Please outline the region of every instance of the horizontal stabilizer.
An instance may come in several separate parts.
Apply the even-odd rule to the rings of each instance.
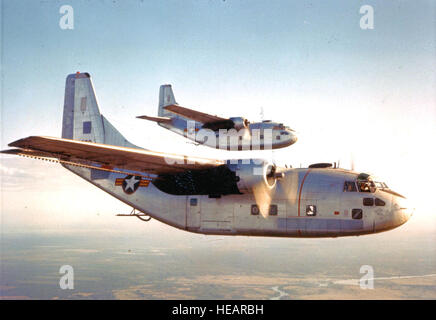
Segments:
[[[142,116],[137,116],[137,118],[152,121],[159,123],[171,124],[172,123],[172,119],[167,117],[153,117],[144,115]]]

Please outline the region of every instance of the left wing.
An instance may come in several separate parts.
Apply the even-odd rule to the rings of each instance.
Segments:
[[[175,173],[187,170],[212,168],[224,164],[224,161],[219,160],[185,156],[124,147],[60,138],[36,136],[31,136],[11,143],[8,145],[19,149],[2,150],[1,153],[9,154],[24,155],[35,157],[45,157],[54,158],[71,163],[83,164],[89,162],[96,163],[105,168],[110,167],[156,174]]]
[[[205,123],[221,121],[229,120],[230,119],[222,118],[217,116],[211,115],[190,109],[179,106],[180,105],[172,104],[174,105],[169,105],[164,107],[164,109],[187,118],[203,123]]]
[[[142,116],[137,116],[137,118],[141,119],[145,119],[151,121],[153,121],[159,123],[171,124],[172,123],[172,119],[167,117],[153,117],[144,115]]]

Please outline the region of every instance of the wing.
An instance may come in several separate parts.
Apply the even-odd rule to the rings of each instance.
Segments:
[[[205,169],[220,166],[225,162],[219,160],[202,158],[156,152],[146,150],[101,144],[60,138],[36,136],[32,136],[18,140],[9,144],[9,146],[19,148],[1,151],[1,153],[32,156],[35,157],[45,157],[54,158],[72,163],[82,164],[87,162],[96,163],[106,167],[112,167],[155,174],[173,173],[196,169]]]
[[[182,107],[178,105],[170,105],[165,107],[164,108],[164,109],[187,118],[203,123],[222,121],[228,120],[228,119],[215,116],[200,112],[190,109]]]
[[[142,116],[138,116],[135,118],[150,120],[148,121],[153,121],[159,123],[171,124],[172,123],[172,119],[167,117],[153,117],[144,115]]]

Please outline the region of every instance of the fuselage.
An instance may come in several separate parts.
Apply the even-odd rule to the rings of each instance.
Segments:
[[[226,129],[212,130],[208,128],[204,128],[202,123],[179,117],[175,117],[171,119],[171,124],[165,123],[159,123],[159,125],[169,130],[185,137],[199,144],[218,149],[235,151],[246,150],[259,150],[283,148],[294,144],[297,140],[297,136],[294,130],[280,123],[266,121],[254,123],[250,123],[246,128],[236,129]]]
[[[33,136],[14,141],[8,145],[14,148],[1,153],[52,159],[91,183],[132,207],[164,223],[187,231],[205,234],[271,236],[292,237],[334,237],[375,233],[395,228],[407,221],[411,214],[404,197],[390,190],[383,182],[377,181],[366,174],[319,166],[294,169],[280,168],[262,159],[235,159],[226,161],[160,153],[143,149],[131,143],[100,113],[90,74],[78,72],[67,76],[66,83],[61,138]],[[296,139],[294,131],[282,124],[269,121],[251,123],[242,117],[220,118],[177,106],[170,85],[164,85],[160,87],[158,117],[144,117],[197,142],[222,149],[241,150],[276,148],[294,143]],[[177,114],[186,114],[186,118]]]
[[[132,178],[119,173],[107,172],[99,172],[95,170],[64,165],[70,170],[132,207],[162,222],[183,230],[202,234],[292,237],[334,237],[369,234],[385,231],[398,227],[407,221],[412,213],[404,197],[390,190],[381,182],[378,187],[360,188],[358,173],[341,169],[325,168],[303,168],[282,170],[284,176],[275,184],[269,215],[265,218],[259,214],[253,194],[248,193],[223,195],[218,197],[191,194],[177,195],[162,191],[155,183],[139,183],[135,186],[122,181]]]

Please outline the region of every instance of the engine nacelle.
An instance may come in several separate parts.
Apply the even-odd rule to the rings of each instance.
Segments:
[[[239,131],[239,130],[248,128],[249,122],[247,119],[240,117],[233,117],[229,119],[234,122],[234,128]]]
[[[245,163],[244,164],[242,160],[238,160],[238,164],[232,164],[230,160],[228,165],[229,169],[233,171],[239,179],[237,182],[237,187],[241,193],[253,193],[253,187],[263,187],[267,189],[273,189],[276,183],[275,169],[274,165],[263,160],[250,159],[250,163]]]

